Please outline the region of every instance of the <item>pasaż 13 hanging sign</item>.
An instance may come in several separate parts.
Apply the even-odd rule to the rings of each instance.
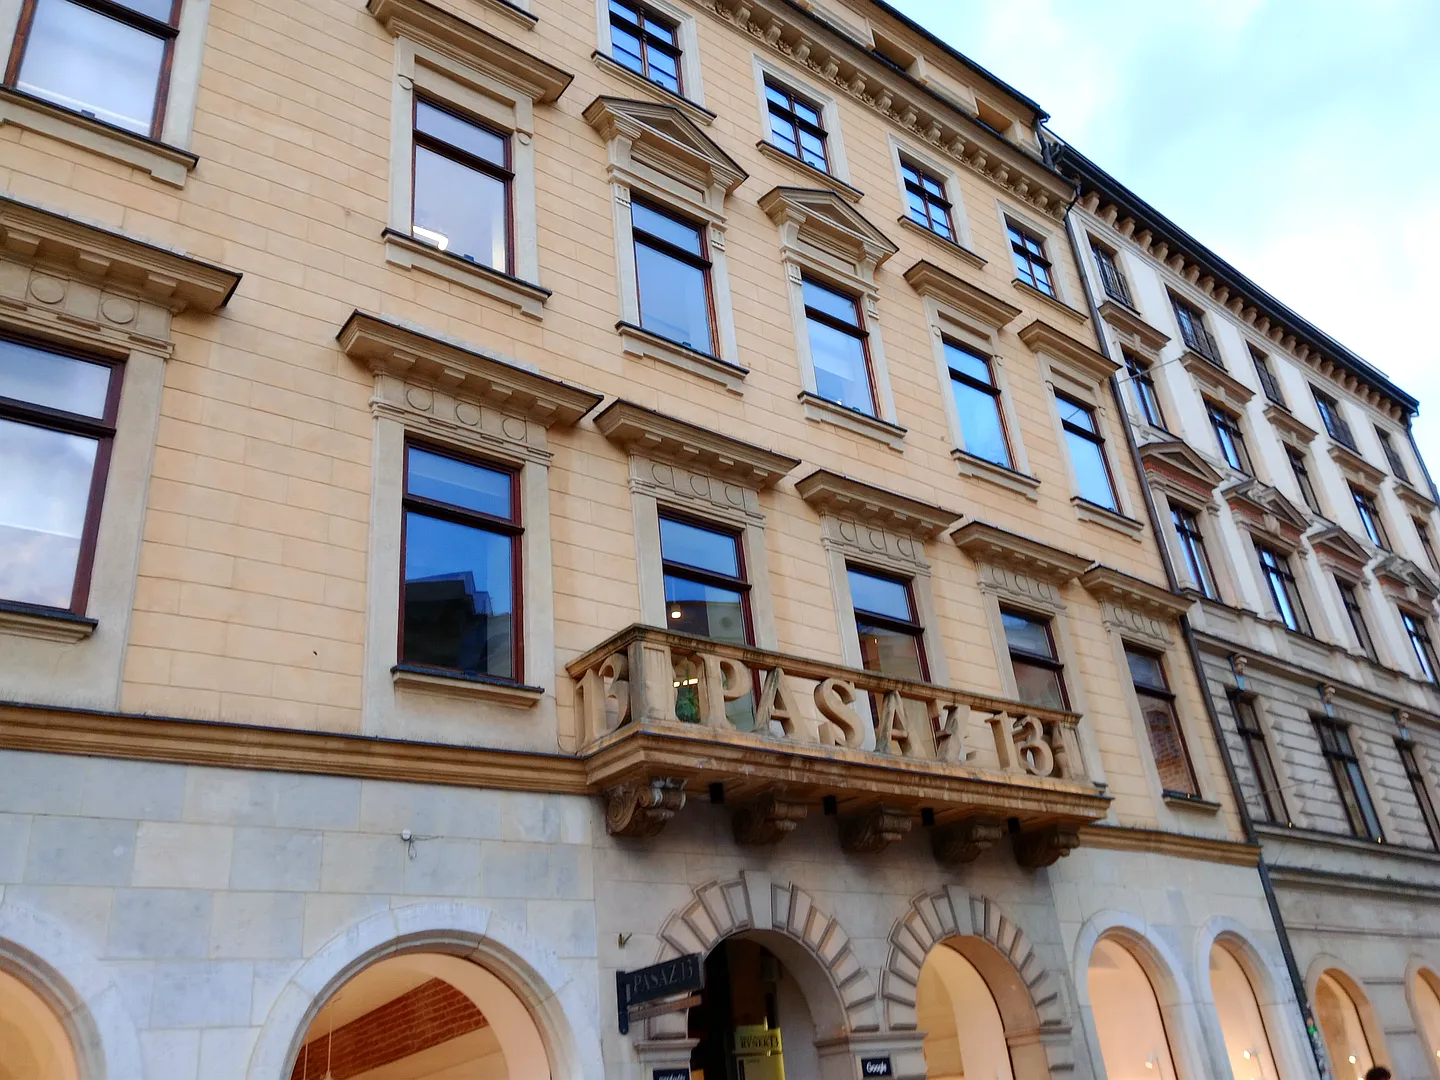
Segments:
[[[628,1034],[630,1020],[689,1007],[697,1003],[690,998],[703,988],[703,955],[694,952],[638,970],[616,972],[617,1004],[620,1034]],[[640,1008],[651,1002],[658,1003],[647,1008]],[[660,999],[675,999],[660,1004]]]

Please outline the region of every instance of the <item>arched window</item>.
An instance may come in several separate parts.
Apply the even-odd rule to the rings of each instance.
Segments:
[[[996,1001],[980,972],[959,952],[942,943],[929,950],[921,970],[917,990],[917,1019],[920,1030],[927,1032],[923,1045],[928,1080],[968,1080],[972,1078],[1014,1080],[1002,1019]]]
[[[1318,980],[1315,995],[1315,1009],[1336,1080],[1360,1080],[1375,1063],[1355,996],[1359,987],[1346,986],[1349,980],[1337,972],[1327,971]]]
[[[1137,958],[1125,944],[1114,938],[1101,938],[1092,950],[1088,973],[1088,984],[1091,1006],[1107,1077],[1111,1080],[1176,1080],[1177,1076],[1160,1008],[1152,983]]]
[[[1278,1080],[1280,1075],[1275,1063],[1258,1000],[1252,983],[1234,947],[1218,940],[1211,948],[1210,965],[1211,987],[1234,1080]]]
[[[1440,1071],[1440,976],[1430,969],[1422,969],[1415,975],[1412,993],[1418,1027],[1428,1053]]]
[[[75,1055],[68,1036],[60,1020],[44,1000],[20,980],[0,969],[0,1077],[24,1080],[77,1080],[79,1074]]]

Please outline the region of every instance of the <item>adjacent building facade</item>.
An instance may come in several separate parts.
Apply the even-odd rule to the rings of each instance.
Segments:
[[[294,0],[0,0],[0,592],[0,1058],[18,1077],[124,1078],[665,1077],[1270,1078],[1317,1074],[1253,839],[1296,845],[1272,870],[1284,904],[1348,903],[1370,863],[1313,887],[1309,839],[1248,824],[1206,696],[1230,672],[1242,703],[1275,693],[1255,723],[1296,723],[1280,648],[1212,646],[1198,676],[1185,627],[1192,612],[1202,642],[1243,633],[1240,591],[1205,624],[1166,574],[1170,531],[1150,526],[1155,447],[1134,448],[1114,343],[1089,309],[1091,254],[1075,257],[1074,182],[1056,166],[1039,107],[881,4],[857,0]],[[1350,718],[1378,738],[1393,700],[1413,770],[1330,749],[1352,795],[1423,776],[1427,690],[1352,657],[1321,697],[1332,741]],[[1424,839],[1418,807],[1368,799],[1388,845],[1329,844],[1346,859],[1394,858],[1410,877],[1373,901],[1377,920],[1418,917],[1425,862],[1389,846]],[[1324,968],[1342,989],[1393,978],[1354,1007],[1414,1061],[1422,1051],[1391,1013],[1415,980],[1371,958]],[[1330,541],[1374,604],[1396,589],[1422,638],[1429,578],[1397,554],[1362,576],[1368,550],[1340,530]],[[1323,384],[1359,418],[1361,386],[1401,455],[1407,399],[1349,375]],[[1300,547],[1305,515],[1254,482],[1226,497]],[[1165,467],[1225,489],[1215,465],[1169,436]],[[1247,795],[1307,782],[1299,755],[1275,783],[1240,780]],[[1395,930],[1387,948],[1428,973],[1423,946]],[[1401,489],[1361,471],[1392,516]],[[1404,497],[1429,514],[1416,460]],[[1376,615],[1388,662],[1410,663]],[[1341,949],[1318,906],[1314,937]]]

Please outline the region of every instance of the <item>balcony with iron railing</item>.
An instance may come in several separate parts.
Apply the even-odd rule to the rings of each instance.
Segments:
[[[825,662],[634,625],[568,665],[576,690],[579,752],[586,762],[588,785],[605,796],[607,829],[618,836],[653,836],[694,796],[731,808],[735,839],[742,844],[775,844],[815,811],[837,818],[840,844],[848,852],[875,852],[905,835],[917,823],[927,827],[936,857],[949,866],[970,861],[1010,833],[1015,857],[1024,866],[1046,866],[1078,844],[1078,827],[1102,819],[1109,801],[1088,777],[1077,731],[1079,716],[955,688],[904,680]]]

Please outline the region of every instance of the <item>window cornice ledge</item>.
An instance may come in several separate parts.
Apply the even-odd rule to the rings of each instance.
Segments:
[[[1092,559],[1072,554],[978,520],[972,520],[954,531],[950,536],[956,546],[974,561],[1007,568],[1055,585],[1062,585],[1075,579],[1093,564]]]
[[[0,87],[0,127],[7,123],[92,151],[99,155],[147,172],[157,181],[182,188],[199,159],[191,152],[111,125],[9,87]]]
[[[1106,508],[1077,495],[1072,497],[1070,501],[1079,519],[1111,529],[1138,541],[1144,530],[1143,523],[1124,514]]]
[[[1431,496],[1412,483],[1402,480],[1398,477],[1394,477],[1394,493],[1415,512],[1423,514],[1428,514],[1436,509],[1436,504]]]
[[[407,236],[399,231],[387,228],[384,233],[386,261],[394,265],[427,272],[513,306],[525,315],[537,319],[542,318],[551,290],[506,273],[440,250]]]
[[[691,99],[676,93],[631,70],[596,49],[591,55],[591,59],[600,70],[618,78],[643,91],[656,94],[662,102],[678,109],[690,119],[703,126],[710,126],[716,118],[716,114]]]
[[[633,453],[710,473],[756,490],[769,488],[800,464],[800,459],[780,454],[618,398],[594,417],[595,426],[607,440]]]
[[[1273,403],[1265,407],[1264,414],[1284,442],[1298,443],[1302,447],[1311,443],[1318,436],[1318,431],[1299,420],[1288,409]]]
[[[489,700],[504,705],[532,708],[546,696],[544,688],[426,667],[418,665],[398,664],[391,669],[392,682],[395,687],[421,693],[472,700]]]
[[[922,258],[904,272],[904,278],[919,295],[936,299],[977,319],[993,329],[999,330],[1022,314],[1022,309]]]
[[[999,465],[959,448],[951,450],[952,459],[956,462],[958,474],[969,478],[984,481],[1023,495],[1031,501],[1038,501],[1037,491],[1041,483],[1039,479],[1026,473]]]
[[[1187,370],[1203,392],[1207,392],[1240,411],[1254,397],[1254,391],[1240,382],[1227,372],[1192,350],[1186,349],[1180,357],[1181,365]]]
[[[73,644],[91,637],[98,625],[97,620],[63,611],[7,601],[0,601],[0,634],[18,636],[53,642]]]
[[[0,194],[0,245],[10,252],[40,264],[57,267],[79,278],[127,289],[176,313],[187,309],[210,314],[227,304],[243,275],[173,250]]]
[[[1080,575],[1079,580],[1082,587],[1093,596],[1120,607],[1141,612],[1168,621],[1189,610],[1191,602],[1188,598],[1172,593],[1168,589],[1101,564],[1096,564]]]
[[[630,355],[653,359],[718,383],[734,393],[743,394],[744,381],[749,372],[747,368],[670,340],[629,322],[621,321],[615,325],[621,337],[623,351]]]
[[[1101,318],[1119,333],[1127,343],[1138,347],[1139,351],[1154,355],[1170,341],[1170,337],[1147,322],[1136,310],[1127,307],[1112,299],[1107,299],[1097,308]]]
[[[961,520],[961,514],[884,489],[823,469],[818,469],[796,482],[796,491],[804,501],[818,512],[836,517],[847,517],[868,525],[928,541]]]
[[[1365,487],[1377,488],[1384,480],[1386,475],[1383,471],[1367,462],[1359,453],[1350,449],[1337,441],[1332,440],[1329,447],[1329,452],[1348,479]]]
[[[493,75],[522,91],[537,104],[555,103],[575,77],[563,69],[524,50],[479,26],[426,0],[368,0],[366,10],[380,22],[390,34],[431,46],[461,62]],[[502,0],[476,0],[485,8],[508,15],[532,29],[538,18]]]
[[[782,248],[804,252],[808,248],[834,253],[833,257],[848,259],[862,279],[872,283],[876,269],[898,251],[897,245],[832,189],[813,189],[781,185],[773,188],[757,200],[759,207],[780,228]]]
[[[798,396],[807,418],[816,422],[829,423],[880,442],[898,452],[903,452],[907,429],[901,426],[835,403],[809,391],[802,391]]]
[[[518,415],[545,426],[570,427],[602,401],[604,396],[524,369],[472,346],[441,338],[389,319],[355,310],[336,336],[343,352],[375,373],[439,385],[455,395],[490,402],[500,411]]]
[[[1108,379],[1119,370],[1119,365],[1092,348],[1063,331],[1037,317],[1018,332],[1019,339],[1034,352],[1042,352],[1081,372],[1090,379],[1098,383]]]

